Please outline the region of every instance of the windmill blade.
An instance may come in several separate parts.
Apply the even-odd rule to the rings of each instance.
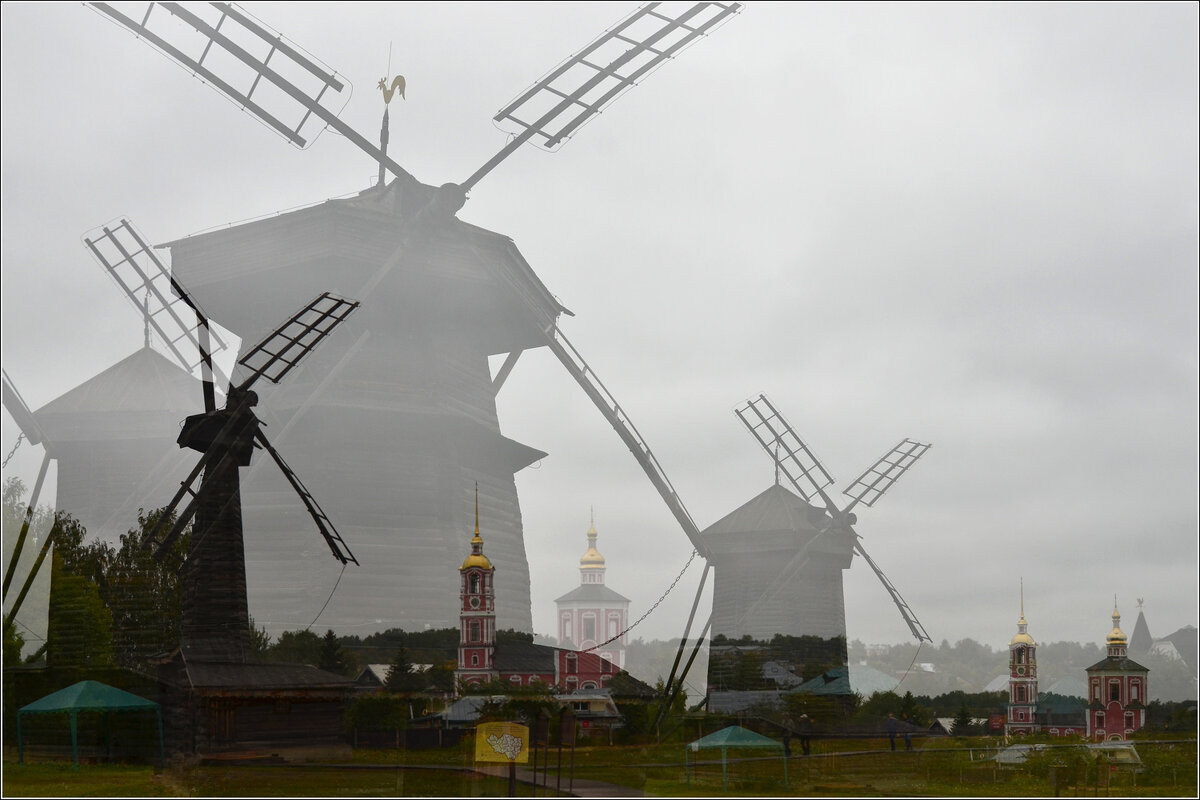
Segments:
[[[319,295],[248,352],[237,362],[252,373],[239,386],[239,390],[245,390],[261,376],[277,384],[334,329],[361,304],[326,292]]]
[[[185,495],[190,495],[192,500],[176,518],[175,523],[156,549],[155,558],[163,559],[197,511],[199,500],[204,490],[203,482],[218,482],[232,470],[237,470],[237,457],[233,446],[239,436],[245,436],[248,428],[257,428],[258,423],[251,408],[256,399],[249,393],[241,393],[237,405],[228,412],[227,418],[187,477],[181,482],[180,487],[159,518],[155,527],[144,540],[143,547],[149,547],[158,537],[160,531],[164,529],[168,520]],[[186,427],[180,438],[180,445],[184,446],[185,438],[188,434]],[[203,472],[204,477],[199,488],[193,488]]]
[[[199,506],[198,502],[203,491],[203,486],[195,487],[204,472],[209,470],[204,479],[215,480],[227,474],[230,469],[236,469],[236,460],[227,448],[213,447],[203,455],[186,478],[182,481],[179,489],[164,509],[155,526],[143,542],[143,547],[148,548],[156,541],[185,495],[191,495],[191,500],[175,518],[173,525],[155,549],[154,557],[160,560],[164,558],[188,524],[196,514]]]
[[[879,578],[884,587],[892,598],[913,635],[920,642],[932,642],[931,638],[896,588],[870,556],[869,556],[856,536],[854,548],[863,558]]]
[[[497,113],[494,118],[500,128],[514,135],[507,145],[462,184],[462,190],[467,191],[525,142],[532,139],[544,149],[553,151],[637,82],[740,11],[741,3],[718,3],[650,2],[641,7],[554,69]]]
[[[277,32],[272,30],[232,3],[212,3],[190,9],[176,3],[140,3],[122,4],[97,2],[89,4],[101,14],[129,30],[192,73],[197,75],[274,131],[303,150],[327,127],[333,128],[405,181],[415,180],[407,171],[338,117],[353,91],[350,84]]]
[[[927,452],[931,445],[906,438],[884,455],[845,489],[842,493],[852,498],[851,503],[844,509],[847,513],[860,503],[870,508],[921,456]]]
[[[780,469],[806,501],[812,503],[818,495],[832,515],[838,511],[824,489],[835,481],[817,458],[765,395],[760,394],[758,398],[747,400],[745,406],[735,408],[735,413],[754,437],[775,460]],[[780,449],[787,456],[781,459],[776,455]]]
[[[83,235],[84,244],[103,269],[109,274],[154,330],[182,368],[192,374],[198,367],[207,386],[211,384],[214,371],[224,386],[228,384],[228,376],[212,364],[212,357],[228,348],[229,344],[209,323],[208,316],[191,298],[146,240],[126,218]],[[206,408],[211,409],[206,387]],[[196,319],[187,322],[185,315]]]
[[[36,418],[13,383],[6,370],[0,369],[2,376],[2,399],[3,405],[9,412],[27,441],[31,444],[42,444],[48,452],[51,448],[45,438],[44,432]]]
[[[295,473],[286,463],[275,448],[270,443],[260,428],[254,437],[272,457],[297,493],[317,525],[319,531],[329,546],[334,557],[344,565],[351,562],[358,566],[359,564],[346,543],[323,510]]]

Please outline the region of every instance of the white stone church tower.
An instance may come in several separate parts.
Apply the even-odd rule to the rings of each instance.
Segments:
[[[560,647],[578,650],[591,650],[621,668],[625,668],[626,637],[623,633],[628,625],[629,600],[605,585],[606,561],[596,548],[597,534],[593,521],[587,533],[588,548],[580,560],[580,586],[557,599],[558,637]]]

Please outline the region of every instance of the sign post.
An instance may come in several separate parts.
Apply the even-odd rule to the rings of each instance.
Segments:
[[[530,734],[528,727],[517,723],[505,722],[480,723],[476,728],[475,749],[475,761],[489,763],[507,763],[509,783],[508,796],[512,797],[516,795],[516,763],[528,763],[528,753]]]

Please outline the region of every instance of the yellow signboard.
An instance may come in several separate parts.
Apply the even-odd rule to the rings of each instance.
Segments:
[[[517,763],[527,763],[530,734],[528,727],[517,723],[503,722],[480,723],[476,728],[475,741],[475,760],[482,762]]]

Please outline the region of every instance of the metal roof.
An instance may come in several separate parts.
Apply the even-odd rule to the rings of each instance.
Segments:
[[[618,603],[628,604],[630,600],[603,584],[582,584],[554,601],[557,603],[576,602],[586,601]]]

